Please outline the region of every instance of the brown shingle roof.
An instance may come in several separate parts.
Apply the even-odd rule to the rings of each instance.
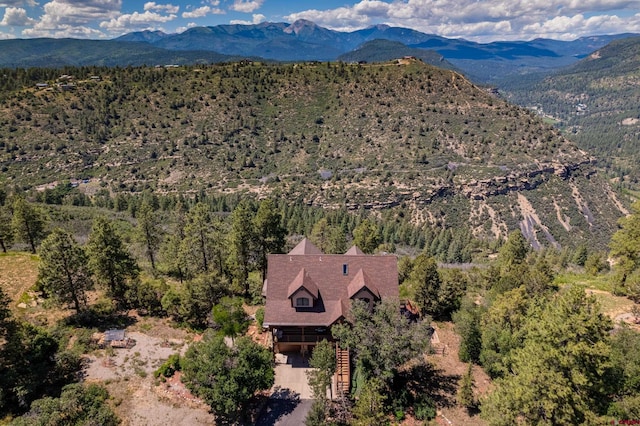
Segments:
[[[381,298],[398,298],[397,258],[392,255],[371,256],[367,255],[357,255],[295,254],[294,250],[289,254],[274,254],[268,256],[267,286],[264,325],[269,326],[329,326],[344,316],[350,305],[349,292],[349,285],[359,289],[364,286]],[[318,299],[312,308],[295,308],[289,299],[292,283],[301,281],[305,282],[307,276],[317,286]]]

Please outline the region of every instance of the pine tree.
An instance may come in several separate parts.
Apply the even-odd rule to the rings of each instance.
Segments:
[[[457,401],[458,405],[467,409],[468,410],[475,408],[476,404],[473,388],[474,388],[473,369],[473,364],[469,362],[467,371],[461,380],[459,386],[457,394]]]
[[[137,218],[136,236],[139,241],[144,245],[145,253],[151,264],[151,268],[155,270],[155,255],[162,239],[162,232],[158,218],[151,205],[146,202],[143,202],[136,214]]]
[[[132,282],[138,278],[139,272],[138,265],[126,248],[112,223],[104,217],[99,217],[94,220],[86,249],[89,259],[89,265],[94,274],[97,282],[107,288],[109,295],[121,303],[125,301],[126,294]]]
[[[38,268],[38,286],[46,293],[64,303],[72,303],[76,311],[80,311],[86,304],[86,291],[92,288],[93,284],[86,254],[69,233],[61,229],[57,228],[42,242],[40,260]]]
[[[255,259],[255,250],[256,242],[255,231],[253,225],[253,212],[248,202],[241,202],[234,210],[231,216],[231,231],[229,234],[229,246],[230,252],[229,261],[229,265],[234,277],[235,284],[243,288],[245,297],[249,297],[249,284],[248,277],[251,266]]]
[[[280,214],[276,209],[273,201],[269,199],[265,199],[260,204],[257,212],[253,220],[255,232],[256,246],[258,261],[258,268],[260,269],[263,282],[266,276],[267,264],[267,254],[274,253],[282,253],[284,250],[286,231],[281,224],[282,219]]]
[[[410,274],[409,279],[415,290],[415,301],[420,308],[423,315],[439,316],[441,310],[439,300],[440,293],[442,282],[435,259],[424,254],[420,254],[414,261],[412,270]]]
[[[37,207],[29,203],[23,197],[16,197],[12,205],[13,215],[11,223],[13,231],[15,237],[29,245],[32,253],[36,254],[36,248],[40,241],[44,238],[46,221],[44,213]]]
[[[11,212],[9,210],[6,206],[0,206],[0,248],[5,254],[8,248],[10,248],[13,243],[14,238],[13,231],[11,226],[12,218]]]
[[[368,219],[364,219],[353,231],[354,243],[357,246],[365,253],[370,254],[374,253],[381,241],[380,231],[377,225],[372,221]]]

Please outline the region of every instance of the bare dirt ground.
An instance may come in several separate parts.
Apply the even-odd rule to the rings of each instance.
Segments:
[[[116,414],[123,420],[122,424],[127,426],[178,425],[214,425],[214,418],[207,406],[189,392],[181,382],[179,374],[164,382],[153,378],[153,372],[173,353],[184,353],[194,337],[183,331],[169,327],[160,320],[142,319],[127,329],[127,337],[134,339],[136,343],[133,347],[126,349],[106,349],[98,351],[86,358],[85,380],[105,384],[111,396]]]
[[[585,289],[586,293],[593,296],[597,299],[601,306],[602,311],[613,320],[615,324],[622,322],[624,322],[631,326],[640,328],[635,322],[635,317],[632,313],[634,302],[627,298],[620,296],[616,296],[607,291],[592,289]]]
[[[458,360],[458,351],[460,343],[460,338],[453,330],[453,324],[448,322],[434,324],[439,342],[435,344],[434,348],[437,352],[427,357],[428,361],[432,363],[442,378],[457,382],[467,371],[468,365]],[[470,416],[465,409],[455,406],[455,391],[451,390],[442,395],[441,401],[446,401],[446,404],[437,404],[438,412],[435,423],[441,425],[474,425],[483,426],[487,424],[476,414]],[[480,367],[474,365],[473,370],[476,398],[480,398],[491,389],[491,380]],[[444,348],[444,355],[440,352]]]

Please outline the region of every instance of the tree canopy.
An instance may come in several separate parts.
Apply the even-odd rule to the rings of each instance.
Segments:
[[[182,380],[191,391],[209,404],[216,415],[223,419],[234,421],[240,419],[247,404],[257,391],[269,389],[274,384],[274,376],[273,363],[271,351],[255,343],[248,336],[237,339],[233,347],[227,347],[222,336],[213,336],[208,333],[203,341],[195,343],[190,346],[181,362],[183,374]]]
[[[332,329],[332,333],[342,348],[348,348],[353,351],[357,368],[365,381],[370,378],[377,377],[389,385],[397,375],[398,368],[406,362],[422,353],[428,348],[431,331],[428,318],[416,323],[410,323],[408,319],[401,315],[398,308],[399,300],[385,299],[374,306],[372,311],[366,303],[357,300],[352,303],[349,319],[349,323],[335,325]]]
[[[632,214],[619,220],[619,224],[620,228],[612,237],[609,245],[611,250],[610,254],[616,261],[614,269],[615,274],[614,281],[615,286],[614,290],[619,293],[625,293],[635,298],[640,298],[640,200],[632,205]]]
[[[531,424],[598,424],[597,417],[606,411],[611,390],[611,368],[609,334],[612,325],[610,320],[601,313],[595,299],[586,295],[582,288],[572,287],[562,292],[530,315],[524,328],[526,335],[523,347],[513,350],[513,361],[509,375],[496,381],[497,388],[487,397],[482,406],[483,415],[493,425],[513,425],[523,420]]]

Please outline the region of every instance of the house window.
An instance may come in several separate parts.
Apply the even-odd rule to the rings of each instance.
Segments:
[[[343,264],[342,267],[342,271],[343,275],[348,275],[348,264]]]
[[[296,298],[296,306],[299,307],[306,307],[310,306],[310,303],[308,298],[304,297],[298,297],[300,298]]]

